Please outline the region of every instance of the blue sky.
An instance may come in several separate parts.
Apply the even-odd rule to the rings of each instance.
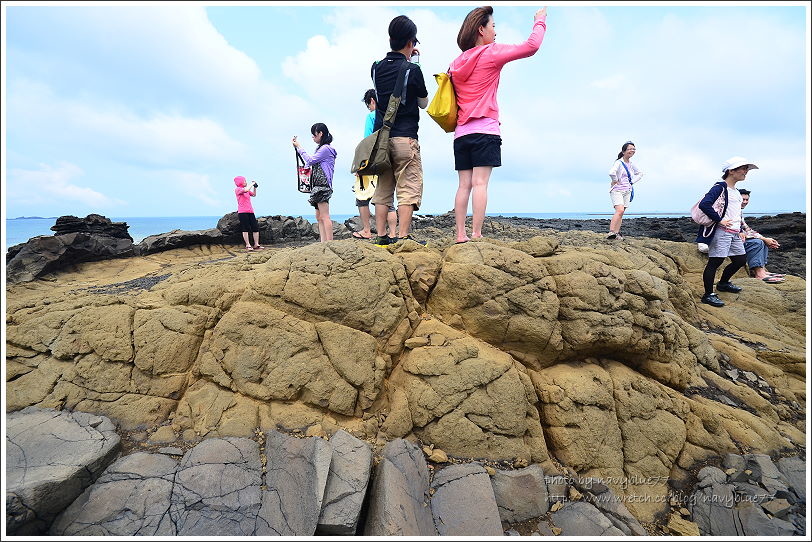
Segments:
[[[369,65],[388,51],[387,25],[395,15],[406,14],[417,23],[422,65],[430,95],[437,89],[431,74],[443,71],[459,53],[455,37],[466,13],[478,4],[364,3],[214,5],[192,2],[168,3],[46,4],[4,2],[3,205],[4,217],[102,214],[108,216],[218,216],[236,210],[232,178],[242,174],[261,183],[254,205],[257,215],[312,215],[306,196],[296,192],[291,137],[296,134],[310,151],[309,126],[324,121],[333,133],[338,156],[331,211],[337,214],[355,214],[350,159],[363,131],[365,109],[360,98],[369,86]],[[490,183],[488,213],[610,212],[608,171],[623,141],[634,140],[639,151],[633,161],[646,173],[629,212],[687,212],[720,175],[722,162],[730,156],[743,155],[761,166],[742,184],[753,190],[752,211],[807,211],[809,199],[809,3],[625,5],[570,2],[549,5],[546,37],[537,55],[506,65],[499,89],[504,166],[494,171]],[[422,112],[420,131],[425,182],[422,213],[440,214],[452,209],[458,179],[453,168],[452,138]],[[529,34],[537,5],[494,3],[498,43],[520,43]]]

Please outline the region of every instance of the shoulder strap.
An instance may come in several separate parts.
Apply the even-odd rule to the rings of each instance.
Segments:
[[[408,79],[408,74],[411,68],[408,62],[404,62],[399,69],[398,76],[392,93],[390,97],[386,112],[383,119],[383,126],[391,128],[394,122],[397,110],[401,102],[401,93],[405,94],[405,90]]]
[[[619,161],[626,171],[629,182],[631,185],[632,178],[630,174],[630,172],[624,161],[621,158]]]

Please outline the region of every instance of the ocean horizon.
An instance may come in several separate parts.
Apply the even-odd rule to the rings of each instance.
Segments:
[[[138,243],[146,237],[176,230],[194,231],[215,228],[221,216],[187,216],[183,217],[107,217],[114,222],[126,222],[129,227],[128,232],[133,237],[134,243]],[[36,236],[50,235],[54,233],[50,228],[55,224],[57,217],[18,217],[5,219],[5,250],[12,246],[23,243]],[[595,219],[610,219],[613,213],[609,212],[579,213],[520,213],[497,212],[487,213],[488,217],[505,217],[584,220]],[[654,218],[674,218],[687,217],[687,213],[649,212],[638,212],[624,214],[624,221],[647,217]],[[795,212],[784,210],[777,211],[756,211],[744,214],[753,217]],[[334,221],[342,223],[358,214],[336,214],[330,215]],[[311,223],[315,223],[315,215],[300,215]],[[438,216],[432,213],[415,213],[422,216]]]

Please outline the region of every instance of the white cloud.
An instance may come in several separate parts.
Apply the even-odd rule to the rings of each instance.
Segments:
[[[221,207],[223,203],[222,199],[217,192],[212,186],[208,175],[191,172],[177,171],[166,171],[167,176],[176,183],[175,189],[179,190],[181,197],[195,199],[210,207],[217,208]]]
[[[616,74],[603,79],[592,81],[591,86],[601,89],[614,90],[618,90],[623,88],[627,83],[626,77],[622,74]]]
[[[32,206],[49,204],[54,200],[64,200],[72,204],[77,204],[91,208],[110,208],[124,203],[95,190],[73,183],[75,179],[83,177],[84,171],[74,164],[62,162],[55,167],[45,164],[41,164],[38,170],[10,169],[9,174],[11,183],[8,197],[12,202]]]
[[[114,106],[96,105],[58,97],[44,84],[17,79],[8,88],[11,122],[18,138],[25,134],[32,138],[39,138],[44,133],[64,144],[86,145],[90,142],[98,149],[126,160],[150,164],[172,164],[231,159],[238,157],[245,151],[244,145],[228,135],[224,127],[214,120],[204,117],[192,118],[173,113],[158,112],[147,116],[139,116],[122,103]]]
[[[455,40],[465,9],[458,18],[441,17],[431,9],[372,6],[330,7],[309,22],[306,31],[284,28],[265,38],[272,51],[295,30],[299,40],[308,38],[302,50],[274,62],[255,60],[219,34],[202,7],[184,4],[72,8],[68,10],[46,9],[30,30],[38,34],[26,43],[11,43],[6,104],[10,155],[18,157],[12,164],[65,161],[84,164],[89,172],[103,169],[86,160],[99,159],[112,166],[123,188],[170,179],[187,214],[195,214],[198,206],[232,206],[231,178],[240,173],[257,179],[265,189],[255,203],[258,214],[312,214],[305,198],[293,190],[292,134],[306,142],[310,124],[324,121],[333,132],[338,153],[332,213],[354,213],[349,164],[356,143],[361,139],[365,110],[360,98],[370,82],[369,65],[388,51],[387,26],[392,17],[404,12],[416,22],[421,46],[420,60],[430,98],[436,89],[432,74],[443,71],[459,53]],[[731,9],[729,16],[647,18],[646,23],[631,18],[618,25],[610,7],[550,8],[547,35],[537,56],[512,62],[503,70],[499,93],[503,138],[503,165],[493,175],[488,209],[549,212],[609,207],[607,171],[623,140],[634,139],[640,151],[634,161],[648,173],[634,203],[662,210],[681,209],[715,179],[721,160],[738,153],[766,163],[758,173],[766,188],[780,195],[782,188],[803,178],[803,109],[801,76],[803,34],[774,18]],[[453,168],[452,139],[422,113],[420,135],[425,181],[423,212],[444,212],[452,207],[458,177]],[[534,9],[496,7],[499,43],[517,43],[526,39]],[[773,133],[759,133],[756,114],[782,125]],[[143,209],[148,197],[133,190],[126,197],[131,208]],[[737,40],[719,30],[736,27]],[[101,193],[105,190],[89,179],[89,188]]]

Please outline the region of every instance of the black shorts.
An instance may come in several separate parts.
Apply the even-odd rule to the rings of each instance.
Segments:
[[[469,170],[475,167],[489,166],[496,167],[501,166],[501,149],[502,139],[499,135],[473,133],[458,138],[454,140],[453,146],[455,162],[455,170]]]
[[[325,186],[314,186],[311,190],[311,194],[308,200],[311,205],[316,209],[318,209],[318,203],[328,203],[333,193],[333,189],[329,187]]]
[[[239,221],[240,219],[241,232],[259,232],[258,223],[254,213],[238,213]]]

